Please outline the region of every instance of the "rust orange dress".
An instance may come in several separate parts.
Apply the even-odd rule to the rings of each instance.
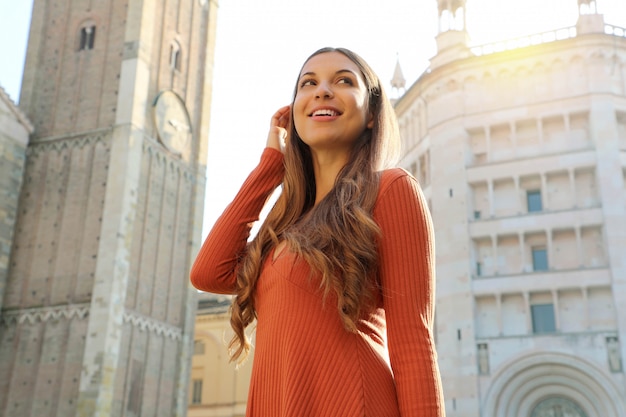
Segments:
[[[308,264],[286,249],[277,254],[270,253],[264,263],[257,287],[255,300],[257,317],[253,365],[246,416],[253,417],[441,417],[445,415],[441,385],[432,333],[434,306],[434,236],[429,212],[416,180],[402,169],[391,169],[383,172],[373,216],[383,233],[378,243],[381,287],[377,307],[359,320],[356,334],[346,331],[340,320],[332,294],[323,300],[318,278],[311,278]],[[263,153],[259,164],[248,177],[233,201],[217,221],[204,243],[192,268],[191,281],[199,290],[232,295],[235,287],[235,270],[240,256],[244,253],[251,225],[256,220],[268,197],[283,180],[283,154],[268,147]]]

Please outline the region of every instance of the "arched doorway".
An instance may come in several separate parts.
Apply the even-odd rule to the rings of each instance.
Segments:
[[[484,404],[484,415],[489,416],[524,417],[591,417],[626,416],[626,404],[618,386],[607,374],[590,363],[578,357],[557,352],[539,352],[515,358],[499,367],[494,374],[486,394]]]

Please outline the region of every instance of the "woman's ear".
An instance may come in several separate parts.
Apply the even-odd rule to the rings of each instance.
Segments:
[[[368,129],[372,129],[374,124],[374,116],[371,112],[369,115],[369,119],[367,125],[366,125]]]

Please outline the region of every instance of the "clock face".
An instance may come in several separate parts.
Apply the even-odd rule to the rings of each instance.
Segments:
[[[170,90],[166,90],[159,93],[155,99],[153,107],[155,124],[160,142],[171,152],[179,155],[186,151],[189,145],[191,138],[191,126],[189,117],[183,101],[177,94]]]

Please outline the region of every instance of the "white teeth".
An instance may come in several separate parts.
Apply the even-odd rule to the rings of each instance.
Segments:
[[[322,110],[318,110],[313,113],[312,116],[335,116],[338,114],[334,111],[329,109],[320,109]]]

